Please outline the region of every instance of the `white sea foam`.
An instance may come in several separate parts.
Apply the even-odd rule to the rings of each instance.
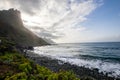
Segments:
[[[51,46],[35,47],[34,50],[35,48],[34,52],[40,55],[49,57],[60,60],[65,62],[69,62],[70,64],[74,64],[80,66],[82,66],[93,69],[94,68],[98,68],[100,72],[107,73],[109,73],[109,76],[120,77],[120,63],[109,62],[102,60],[97,59],[93,59],[89,60],[87,59],[77,58],[80,57],[75,55],[83,54],[84,53],[77,52],[78,48],[71,47],[67,47],[56,45],[55,46]],[[79,49],[80,51],[80,48]]]
[[[120,77],[120,64],[115,63],[105,62],[98,60],[91,60],[87,61],[89,60],[77,59],[63,58],[56,58],[65,62],[70,62],[68,63],[74,64],[80,66],[84,66],[84,67],[93,69],[94,68],[98,68],[99,70],[99,72],[108,73],[110,74],[108,74],[109,76]]]

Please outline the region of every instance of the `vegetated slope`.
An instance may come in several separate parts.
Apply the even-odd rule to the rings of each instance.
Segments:
[[[21,46],[36,46],[45,45],[50,44],[48,43],[44,40],[41,38],[40,38],[34,34],[26,28],[24,26],[22,21],[21,16],[19,11],[12,9],[8,9],[10,10],[6,10],[0,11],[0,37],[5,37],[10,40]]]
[[[25,55],[20,54],[17,50],[13,42],[8,41],[4,39],[2,39],[2,43],[0,43],[0,80],[81,80],[79,79],[78,79],[74,73],[70,71],[62,71],[56,72],[56,73],[52,71],[45,67],[41,66],[26,58]]]

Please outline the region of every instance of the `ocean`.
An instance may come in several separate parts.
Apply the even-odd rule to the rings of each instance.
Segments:
[[[50,45],[46,46],[34,47],[34,53],[36,53],[40,55],[40,56],[44,56],[49,57],[55,59],[62,60],[60,61],[71,63],[69,64],[74,64],[78,66],[83,66],[87,68],[93,69],[95,68],[99,69],[99,72],[108,73],[109,76],[120,77],[120,42],[100,42],[98,43],[78,43],[62,44]]]

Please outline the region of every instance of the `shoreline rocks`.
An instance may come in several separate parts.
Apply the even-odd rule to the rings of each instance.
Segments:
[[[77,76],[78,77],[83,79],[84,80],[85,80],[86,77],[90,77],[95,79],[92,79],[92,80],[96,79],[94,80],[120,80],[120,78],[117,78],[108,76],[107,72],[106,74],[101,73],[103,72],[100,73],[98,69],[92,69],[86,68],[83,66],[80,67],[80,66],[69,64],[71,63],[66,63],[62,61],[56,59],[48,58],[50,57],[41,56],[30,51],[28,51],[27,54],[26,54],[29,59],[31,59],[38,64],[42,66],[44,66],[55,72],[57,72],[61,70],[66,71],[66,70],[69,71],[73,71]]]

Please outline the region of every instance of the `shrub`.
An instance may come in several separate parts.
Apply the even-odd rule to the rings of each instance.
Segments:
[[[30,72],[32,69],[31,65],[28,63],[24,63],[19,65],[19,70],[23,71],[27,73],[31,73]]]
[[[52,73],[48,68],[41,66],[40,66],[37,64],[36,66],[38,74],[39,73],[45,75],[50,75]]]
[[[20,80],[18,79],[23,80],[27,80],[27,76],[25,72],[21,72],[21,73],[14,74],[13,76],[5,78],[5,80]]]
[[[6,39],[2,37],[0,37],[1,42],[0,43],[0,50],[1,54],[4,54],[6,52],[16,52],[15,48],[15,44],[13,42]]]
[[[58,80],[78,80],[80,79],[76,78],[76,76],[73,72],[69,71],[60,71],[58,74]]]
[[[48,80],[58,80],[58,74],[54,73],[50,75],[49,75],[47,79]]]
[[[13,60],[13,55],[9,54],[10,53],[5,53],[5,55],[1,56],[0,55],[0,60],[4,62],[5,63],[11,63]]]

